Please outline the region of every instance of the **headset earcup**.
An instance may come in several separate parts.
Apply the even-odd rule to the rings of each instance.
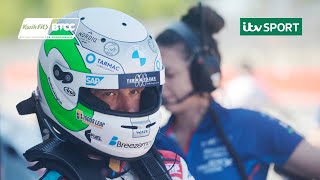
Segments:
[[[204,64],[205,60],[200,57],[202,56],[199,56],[193,60],[190,66],[191,78],[194,90],[198,92],[211,92],[216,89],[215,88],[213,85],[212,81],[210,78],[210,74],[209,74],[207,69]]]

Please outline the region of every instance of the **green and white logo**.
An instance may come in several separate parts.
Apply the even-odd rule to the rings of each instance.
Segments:
[[[240,18],[240,35],[297,35],[301,36],[302,34],[302,18]]]
[[[73,39],[75,36],[79,23],[80,19],[78,18],[25,18],[21,26],[21,28],[18,37],[20,39]],[[69,35],[64,33],[66,31],[74,32],[75,33]]]

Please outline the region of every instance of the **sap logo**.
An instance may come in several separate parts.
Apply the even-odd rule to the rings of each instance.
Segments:
[[[109,143],[109,145],[112,145],[113,146],[117,144],[118,137],[114,136],[113,136]]]
[[[86,76],[86,85],[92,86],[96,86],[104,77],[96,76]]]
[[[75,29],[75,24],[73,23],[53,23],[52,26],[52,31],[55,31],[62,30],[62,29],[66,31],[74,31]]]

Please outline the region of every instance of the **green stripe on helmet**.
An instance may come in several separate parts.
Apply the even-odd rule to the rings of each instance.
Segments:
[[[93,111],[87,108],[78,102],[77,106],[73,109],[71,110],[67,110],[62,107],[55,98],[53,93],[50,87],[47,76],[44,71],[40,63],[39,64],[39,70],[40,80],[43,92],[46,100],[51,111],[51,112],[61,125],[71,131],[76,131],[74,132],[80,131],[88,127],[89,126],[82,121],[83,120],[78,120],[76,115],[77,111],[78,110],[83,111],[83,112],[86,116],[91,117],[93,116]]]
[[[82,57],[77,47],[78,43],[78,42],[75,38],[71,39],[65,39],[61,40],[57,39],[49,39],[45,40],[44,45],[44,49],[47,57],[51,49],[55,48],[60,52],[66,62],[69,66],[70,69],[75,71],[87,73],[88,73],[92,72],[86,67]],[[53,31],[49,34],[51,35],[72,35],[72,33],[68,31],[61,30],[59,31]]]

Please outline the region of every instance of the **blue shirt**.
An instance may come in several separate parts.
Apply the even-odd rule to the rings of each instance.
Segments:
[[[272,162],[282,167],[286,163],[291,154],[299,143],[303,138],[292,130],[289,126],[273,118],[262,113],[244,109],[227,109],[212,101],[211,106],[217,114],[225,134],[243,163],[247,175],[254,180],[266,179],[269,166]],[[208,111],[204,116],[198,127],[194,130],[190,137],[186,147],[180,148],[176,140],[173,129],[175,119],[173,115],[167,124],[160,131],[156,138],[156,144],[158,149],[166,149],[177,153],[186,160],[191,174],[197,179],[203,180],[210,179],[233,179],[231,180],[241,179],[233,160],[218,136],[214,127],[214,123]]]

